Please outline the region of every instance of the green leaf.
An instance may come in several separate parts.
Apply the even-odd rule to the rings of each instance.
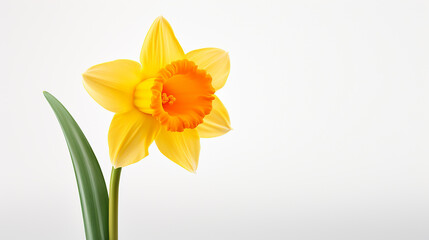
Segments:
[[[73,164],[79,192],[85,229],[86,240],[108,240],[108,194],[105,181],[96,157],[91,147],[82,131],[76,122],[64,106],[53,96],[47,92],[42,92],[51,106],[60,124],[67,143]]]

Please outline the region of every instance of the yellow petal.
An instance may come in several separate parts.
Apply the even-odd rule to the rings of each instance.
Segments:
[[[208,115],[204,117],[202,124],[198,125],[196,129],[200,137],[205,138],[217,137],[223,135],[231,130],[230,120],[229,115],[225,107],[218,97],[215,96],[215,100],[212,101],[212,111]]]
[[[128,112],[120,114],[115,114],[110,126],[108,137],[109,147],[109,151],[112,164],[115,168],[120,167],[124,167],[139,161],[148,155],[148,148],[151,144],[159,132],[160,126],[159,122],[150,115],[142,113],[136,110],[133,110]]]
[[[195,62],[199,69],[203,69],[207,71],[211,75],[212,79],[212,84],[215,89],[218,90],[224,86],[230,71],[230,61],[228,53],[221,49],[213,48],[205,48],[203,49],[198,49],[190,52],[186,54],[186,58],[191,61]]]
[[[187,129],[182,132],[171,132],[162,127],[155,141],[161,153],[174,162],[187,170],[191,172],[195,172],[197,168],[198,164],[200,148],[200,140],[197,131],[194,129]]]
[[[83,75],[83,83],[85,88],[92,98],[103,107],[108,110],[113,112],[120,113],[130,110],[133,106],[133,93],[135,85],[141,80],[141,65],[137,62],[129,60],[117,60],[90,67]]]
[[[173,61],[183,59],[184,57],[184,53],[182,48],[177,40],[171,27],[167,20],[162,17],[158,17],[153,23],[148,32],[144,41],[140,56],[140,60],[142,64],[144,73],[149,77],[154,75],[162,68]]]

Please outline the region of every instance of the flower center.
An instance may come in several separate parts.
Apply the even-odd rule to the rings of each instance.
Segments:
[[[212,107],[213,95],[215,91],[211,84],[212,79],[204,70],[198,69],[194,62],[187,60],[179,60],[168,65],[164,68],[160,70],[157,77],[146,79],[139,83],[136,88],[134,98],[134,104],[140,111],[152,115],[162,123],[169,131],[180,132],[187,128],[191,129],[196,127],[203,122],[203,118],[210,113]]]
[[[166,93],[162,93],[162,103],[163,105],[167,103],[171,105],[176,99],[173,95],[166,96],[168,95]]]

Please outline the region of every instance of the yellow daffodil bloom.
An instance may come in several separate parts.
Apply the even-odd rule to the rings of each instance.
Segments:
[[[104,108],[115,113],[109,129],[108,139],[111,162],[115,168],[122,167],[138,162],[148,155],[148,149],[154,140],[160,151],[168,158],[192,173],[197,170],[200,148],[200,138],[207,138],[220,136],[226,133],[231,129],[229,116],[226,109],[220,100],[213,94],[225,85],[230,69],[230,60],[227,52],[216,48],[207,48],[195,50],[185,54],[176,38],[170,25],[163,17],[158,17],[151,26],[143,44],[140,56],[140,63],[130,60],[118,60],[97,65],[90,68],[83,74],[84,86],[92,98]]]

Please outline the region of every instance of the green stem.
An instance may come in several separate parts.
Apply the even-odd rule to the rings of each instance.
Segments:
[[[119,184],[121,172],[122,168],[116,168],[112,167],[109,195],[109,240],[118,240],[118,204],[119,188]]]

